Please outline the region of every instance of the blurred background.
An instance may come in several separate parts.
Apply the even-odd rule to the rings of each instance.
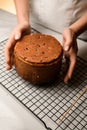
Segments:
[[[15,11],[14,0],[0,0],[0,9],[3,9],[14,14],[15,14]]]

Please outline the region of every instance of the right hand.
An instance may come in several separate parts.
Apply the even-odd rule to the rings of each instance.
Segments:
[[[77,54],[78,50],[77,41],[76,37],[74,33],[70,28],[66,28],[63,33],[62,35],[63,37],[63,45],[64,55],[66,59],[66,61],[68,64],[67,72],[66,73],[64,79],[64,83],[65,81],[66,85],[71,78],[76,65],[77,58]]]
[[[24,35],[29,34],[31,29],[30,30],[30,26],[29,23],[25,22],[24,23],[18,24],[15,28],[11,34],[5,47],[5,55],[6,65],[6,69],[9,70],[12,68],[12,60],[14,47],[17,41],[18,40]]]

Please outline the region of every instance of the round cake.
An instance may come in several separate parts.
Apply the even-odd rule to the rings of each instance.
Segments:
[[[37,84],[41,84],[45,83],[52,82],[58,77],[60,71],[62,59],[63,51],[62,47],[58,41],[52,36],[44,34],[37,33],[35,34],[26,35],[19,40],[16,44],[14,50],[14,62],[17,73],[23,78],[27,80],[32,83]]]

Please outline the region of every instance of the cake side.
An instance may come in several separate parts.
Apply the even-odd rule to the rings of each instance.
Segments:
[[[40,84],[49,83],[55,81],[57,79],[58,79],[61,68],[62,62],[62,58],[59,59],[61,60],[58,60],[49,65],[50,64],[46,65],[48,64],[39,65],[41,64],[38,65],[28,64],[24,62],[17,57],[15,55],[15,65],[17,73],[24,79],[29,81],[30,82],[34,84]]]

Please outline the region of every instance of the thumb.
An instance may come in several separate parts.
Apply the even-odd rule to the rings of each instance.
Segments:
[[[75,36],[71,29],[69,29],[69,28],[65,30],[62,35],[63,37],[63,47],[64,51],[69,51],[71,47],[72,46],[75,39]]]
[[[21,32],[16,32],[15,36],[15,40],[19,40],[20,39],[22,34],[21,33],[23,32],[19,31]]]
[[[71,39],[67,39],[63,37],[63,42],[62,40],[63,44],[63,50],[65,51],[69,51],[70,50],[72,41],[69,40]]]
[[[63,47],[64,51],[69,51],[70,47],[70,46],[71,45],[67,44]]]

